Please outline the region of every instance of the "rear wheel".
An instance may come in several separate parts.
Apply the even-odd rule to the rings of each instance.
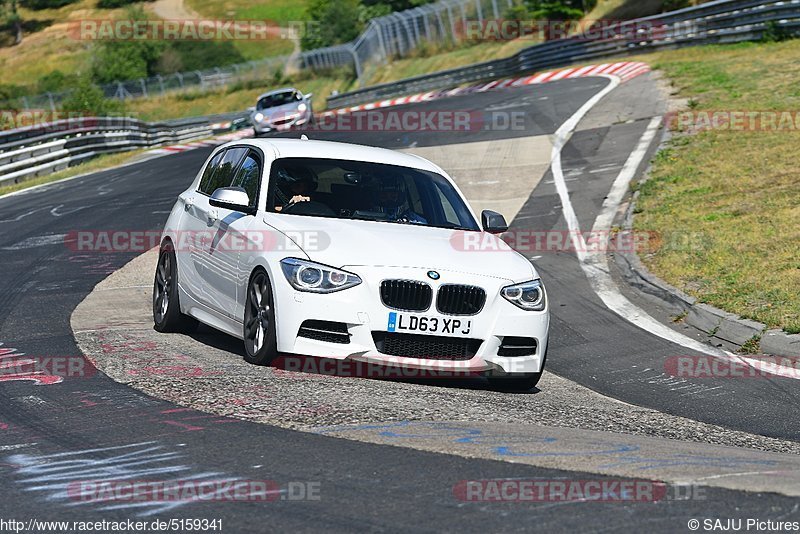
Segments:
[[[274,308],[271,286],[267,273],[260,269],[252,276],[248,285],[244,320],[243,333],[245,349],[245,361],[257,365],[269,365],[277,355],[277,343]]]
[[[161,246],[154,282],[153,293],[153,308],[154,328],[161,333],[174,332],[180,332],[189,333],[195,330],[199,324],[197,320],[182,313],[180,307],[178,289],[176,256],[172,244],[168,242]]]

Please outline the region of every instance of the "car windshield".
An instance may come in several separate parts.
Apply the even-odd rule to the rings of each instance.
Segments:
[[[287,214],[417,225],[433,227],[478,231],[479,227],[467,206],[450,181],[439,174],[418,169],[384,164],[342,160],[311,158],[283,158],[275,161],[272,165],[268,206],[271,211]]]
[[[276,93],[265,96],[257,102],[256,108],[260,110],[287,104],[294,102],[298,102],[302,100],[301,96],[295,91],[286,91],[284,92]]]

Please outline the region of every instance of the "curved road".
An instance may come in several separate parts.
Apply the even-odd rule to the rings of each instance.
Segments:
[[[462,480],[507,477],[588,479],[596,476],[349,441],[212,416],[152,399],[99,375],[42,387],[27,381],[1,381],[0,386],[0,479],[3,489],[0,517],[67,519],[181,517],[222,518],[227,532],[271,524],[307,531],[322,523],[333,530],[476,529],[516,530],[635,526],[674,532],[691,516],[754,517],[771,509],[777,515],[793,513],[794,500],[780,496],[708,489],[708,500],[700,502],[535,504],[464,504],[453,497],[453,486]],[[134,253],[75,254],[63,242],[76,230],[160,230],[174,200],[209,153],[204,148],[95,174],[0,199],[0,255],[3,267],[0,295],[0,356],[74,356],[79,354],[70,329],[70,313],[99,281],[131,260]],[[700,388],[685,388],[660,376],[666,357],[693,353],[631,325],[607,309],[593,293],[573,253],[545,253],[535,262],[548,281],[553,308],[553,327],[548,370],[627,402],[743,431],[797,441],[800,433],[796,386],[787,379],[708,381]],[[563,151],[563,164],[573,205],[583,228],[591,228],[611,185],[654,113],[643,84],[638,95],[613,94],[589,114]],[[292,482],[319,482],[322,498],[318,501],[258,503],[204,503],[160,508],[152,503],[124,508],[69,501],[69,483],[111,473],[117,476],[273,480],[284,486]],[[554,82],[541,86],[463,96],[412,106],[405,109],[482,111],[490,108],[525,112],[525,131],[483,131],[454,136],[441,131],[412,134],[328,134],[357,142],[396,148],[441,145],[505,137],[550,134],[609,82],[601,77]],[[535,189],[514,222],[513,228],[563,231],[566,227],[550,174]],[[635,115],[619,121],[605,121],[598,115],[631,114]]]

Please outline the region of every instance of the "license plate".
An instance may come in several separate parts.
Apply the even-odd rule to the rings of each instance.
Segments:
[[[472,321],[463,319],[451,318],[429,317],[390,312],[388,319],[387,332],[408,332],[465,336],[469,335],[471,331]]]

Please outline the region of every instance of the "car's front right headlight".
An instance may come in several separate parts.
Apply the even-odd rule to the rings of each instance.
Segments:
[[[543,311],[546,306],[546,296],[545,289],[540,279],[530,281],[505,287],[501,291],[501,295],[507,300],[513,304],[524,310],[531,311]]]
[[[261,122],[264,118],[264,116],[261,112],[257,113],[253,117],[256,122]]]
[[[343,290],[360,284],[362,280],[355,274],[311,261],[294,258],[286,258],[281,261],[281,267],[287,280],[296,290],[317,293],[330,293]]]

